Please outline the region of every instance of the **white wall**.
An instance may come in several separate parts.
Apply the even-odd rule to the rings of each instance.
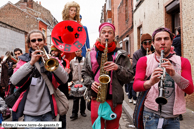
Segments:
[[[25,36],[24,32],[15,31],[8,28],[3,28],[5,27],[0,26],[0,56],[4,55],[6,51],[12,51],[12,53],[15,48],[19,48],[22,49],[23,53],[25,53]]]

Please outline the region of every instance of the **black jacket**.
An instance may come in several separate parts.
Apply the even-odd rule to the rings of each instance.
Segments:
[[[176,53],[176,55],[181,56],[181,37],[182,36],[178,35],[173,39],[173,42],[172,47],[173,45],[175,49],[174,49]]]
[[[141,57],[146,56],[146,51],[143,47],[142,45],[141,48],[134,53],[133,56],[133,62],[132,67],[135,75],[136,70],[136,66],[137,62]],[[152,45],[151,48],[152,54],[155,50]]]

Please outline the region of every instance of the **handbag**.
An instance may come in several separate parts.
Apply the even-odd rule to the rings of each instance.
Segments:
[[[59,115],[65,115],[67,112],[69,108],[69,102],[67,98],[63,92],[61,92],[58,88],[54,90],[54,94],[57,105],[57,107]]]
[[[43,78],[45,82],[46,83],[50,93],[50,95],[53,95],[53,93],[57,104],[58,114],[61,115],[65,115],[67,112],[69,108],[69,102],[67,98],[63,92],[62,92],[57,88],[55,89],[45,73],[41,73],[40,70],[40,66],[38,62],[35,63],[35,67],[36,67]]]
[[[5,102],[9,108],[12,108],[19,97],[22,92],[26,90],[29,86],[31,82],[32,81],[27,81],[27,83],[17,89],[14,93],[9,95],[5,98]],[[30,79],[33,75],[34,71],[33,70],[32,75],[31,73],[29,77]],[[10,84],[10,86],[15,87],[13,84]]]
[[[6,103],[8,107],[12,108],[19,97],[22,92],[26,90],[29,86],[29,84],[26,84],[23,86],[18,88],[14,93],[10,95],[5,98],[5,103]],[[30,81],[28,81],[28,83],[32,82]],[[30,77],[32,76],[31,74]]]
[[[19,97],[21,92],[20,93],[20,88],[18,88],[16,92],[10,95],[5,98],[5,103],[6,103],[8,107],[12,108]]]

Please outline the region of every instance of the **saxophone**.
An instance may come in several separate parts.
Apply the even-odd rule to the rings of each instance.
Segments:
[[[106,100],[108,86],[108,82],[109,83],[111,79],[109,75],[109,72],[108,72],[103,69],[104,65],[104,63],[108,60],[107,56],[108,50],[108,39],[104,40],[106,41],[104,52],[103,54],[102,52],[101,60],[100,71],[100,75],[98,79],[100,83],[100,85],[98,91],[96,100],[101,103],[104,103]]]

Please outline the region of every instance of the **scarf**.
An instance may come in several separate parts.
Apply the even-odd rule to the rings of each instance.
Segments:
[[[98,117],[95,121],[92,126],[92,129],[101,129],[101,118],[103,118],[105,120],[112,120],[116,119],[117,115],[112,111],[110,105],[106,102],[102,103],[100,103],[98,110]]]
[[[102,45],[101,42],[97,41],[96,41],[95,45],[98,50],[100,51],[104,51],[105,47],[105,45]],[[112,43],[108,44],[108,53],[110,53],[114,51],[116,47],[116,45],[114,41]]]

